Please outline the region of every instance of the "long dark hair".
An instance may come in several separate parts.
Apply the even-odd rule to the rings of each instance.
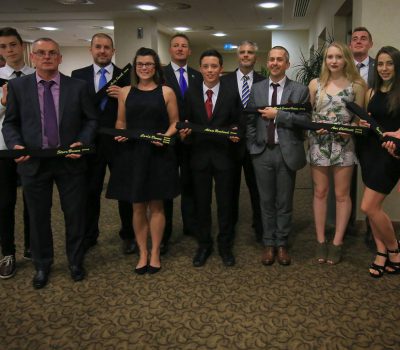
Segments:
[[[393,115],[400,112],[400,51],[392,46],[383,46],[378,52],[375,59],[374,75],[375,81],[373,89],[375,93],[380,90],[383,84],[383,79],[379,76],[377,68],[378,68],[378,57],[382,54],[386,54],[390,56],[393,61],[394,67],[394,75],[388,96],[389,112]]]
[[[155,66],[155,74],[153,78],[155,83],[158,85],[161,85],[165,82],[163,73],[159,57],[155,51],[153,49],[149,48],[142,47],[137,50],[137,51],[133,60],[133,64],[131,78],[131,86],[135,86],[139,83],[140,79],[137,74],[136,71],[136,65],[137,57],[140,56],[152,56],[154,60]]]

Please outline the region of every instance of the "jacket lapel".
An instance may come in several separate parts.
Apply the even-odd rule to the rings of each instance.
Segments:
[[[289,102],[289,98],[291,94],[292,90],[292,86],[291,81],[289,78],[287,78],[284,86],[282,95],[280,104],[284,104]]]
[[[62,122],[63,113],[67,102],[68,81],[67,80],[63,74],[60,74],[60,87],[59,106],[59,129]]]

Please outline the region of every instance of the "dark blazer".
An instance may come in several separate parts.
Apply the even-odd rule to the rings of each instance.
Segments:
[[[375,60],[371,57],[369,57],[369,62],[368,77],[368,81],[367,83],[369,88],[372,88],[374,84],[374,76]]]
[[[279,111],[275,120],[281,150],[283,158],[286,164],[290,169],[295,171],[300,169],[306,165],[306,159],[304,147],[303,135],[301,129],[293,125],[293,120],[297,119],[309,121],[311,117],[309,113],[295,113],[283,111]],[[247,133],[247,144],[250,155],[260,154],[264,151],[267,145],[267,127],[269,122],[261,117],[259,114],[252,114],[248,116]],[[281,99],[282,104],[290,102],[295,103],[304,103],[309,102],[309,91],[307,87],[297,82],[291,80],[287,77]],[[253,85],[251,91],[248,106],[250,108],[269,105],[268,97],[269,87],[268,88],[269,80],[264,80]]]
[[[42,149],[42,127],[36,77],[36,73],[16,79],[10,80],[8,87],[8,93],[6,113],[2,131],[7,147],[12,150],[15,145],[21,145],[31,149]],[[66,147],[75,142],[81,142],[86,145],[92,144],[97,126],[97,116],[88,92],[87,84],[83,81],[71,78],[61,74],[60,85],[59,114],[60,122],[59,127],[60,145]],[[25,162],[18,164],[18,172],[22,175],[33,176],[37,171],[40,164],[40,158],[32,158]],[[86,162],[84,158],[74,160],[66,158],[60,159],[64,162],[66,169],[72,173],[80,172],[86,170]]]
[[[185,95],[185,113],[186,119],[193,123],[211,127],[230,127],[239,125],[240,100],[237,93],[226,83],[221,81],[218,96],[211,120],[208,120],[204,101],[202,85],[190,87]],[[205,134],[193,133],[189,137],[188,141],[192,143],[191,166],[195,169],[203,169],[212,164],[217,169],[224,170],[235,166],[235,154],[237,151],[238,144],[231,141],[225,137],[218,137]]]
[[[238,155],[239,160],[243,158],[245,154],[246,148],[246,143],[245,139],[246,135],[245,131],[246,129],[246,115],[242,113],[243,106],[240,102],[238,111],[240,118],[239,124],[243,130],[242,141],[244,141],[240,143],[240,147],[238,147]],[[239,87],[237,81],[237,68],[235,71],[227,74],[221,77],[221,81],[223,81],[229,86],[235,90],[238,95],[239,100],[241,101]],[[253,84],[266,79],[266,77],[254,71],[253,76]]]
[[[163,71],[165,80],[167,86],[171,87],[175,93],[177,100],[179,112],[179,117],[182,122],[186,119],[184,115],[185,111],[184,104],[184,96],[182,96],[178,80],[176,78],[175,73],[172,67],[171,63],[163,67]],[[188,66],[188,77],[189,81],[188,84],[189,88],[195,86],[201,86],[203,79],[201,73],[194,69]]]
[[[96,110],[98,114],[99,118],[99,127],[105,127],[114,128],[117,117],[118,105],[118,100],[115,98],[108,98],[107,102],[103,111],[102,112],[99,105],[96,106]],[[95,88],[94,69],[93,65],[92,65],[72,71],[71,77],[86,81],[89,87],[89,93],[93,100],[96,93]],[[120,80],[117,85],[121,87],[125,86],[130,85],[129,73],[125,79],[125,77]],[[122,70],[113,64],[114,69],[113,72],[113,80]]]

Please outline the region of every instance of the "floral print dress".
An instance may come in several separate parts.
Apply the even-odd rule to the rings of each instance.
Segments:
[[[350,166],[356,164],[356,159],[354,141],[352,137],[342,136],[336,133],[330,133],[318,135],[315,131],[309,131],[309,144],[308,159],[311,165],[318,166]],[[355,101],[355,95],[352,84],[334,95],[327,94],[318,80],[317,90],[314,109],[312,115],[312,122],[330,123],[348,125],[352,122],[353,116],[346,108],[343,100],[350,101]]]

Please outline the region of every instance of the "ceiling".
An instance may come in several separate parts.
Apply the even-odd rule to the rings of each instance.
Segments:
[[[100,31],[112,35],[113,31],[102,28],[112,24],[115,18],[122,18],[141,19],[152,18],[157,22],[158,30],[171,35],[175,32],[173,28],[179,26],[186,26],[191,28],[187,33],[191,40],[192,46],[207,46],[221,49],[226,42],[237,43],[244,39],[249,39],[258,43],[261,50],[266,49],[270,31],[263,26],[270,24],[278,24],[280,30],[307,30],[312,22],[320,0],[270,0],[280,5],[273,9],[264,9],[257,5],[264,1],[246,0],[188,0],[176,1],[96,0],[1,0],[0,26],[11,26],[17,28],[24,40],[30,41],[39,37],[48,36],[53,38],[63,46],[87,46],[92,35]],[[150,12],[139,10],[136,6],[145,3],[155,4],[160,9]],[[60,28],[55,31],[45,31],[38,27],[49,26]],[[222,38],[211,35],[221,31],[228,35]],[[304,11],[304,16],[294,16],[295,7],[297,12]],[[76,2],[72,5],[66,5],[61,2]]]

